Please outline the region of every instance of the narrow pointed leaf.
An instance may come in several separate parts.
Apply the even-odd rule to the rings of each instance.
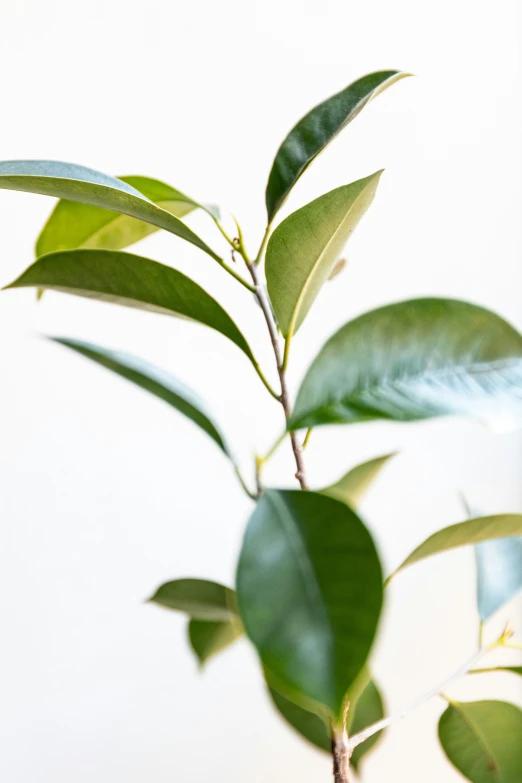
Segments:
[[[202,667],[210,658],[229,647],[232,644],[242,635],[242,628],[239,621],[210,621],[195,619],[190,619],[188,626],[188,634],[191,647]]]
[[[231,589],[220,584],[208,580],[196,579],[179,579],[161,585],[149,601],[170,609],[186,613],[194,619],[217,622],[230,622],[238,617],[235,592]]]
[[[56,204],[36,243],[36,257],[52,252],[78,248],[87,248],[121,250],[157,231],[158,227],[149,223],[90,204],[62,199]],[[193,200],[161,181],[141,176],[118,177],[121,182],[128,184],[157,206],[179,218],[183,217],[197,207]]]
[[[450,762],[472,783],[520,783],[522,771],[522,711],[513,704],[497,701],[483,701],[466,703],[452,703],[443,714],[439,723],[439,739]]]
[[[347,504],[355,508],[375,479],[379,474],[390,458],[394,456],[394,453],[372,459],[357,466],[349,471],[335,483],[321,490],[321,493],[327,495]]]
[[[522,535],[522,514],[503,514],[472,519],[451,526],[438,531],[431,536],[412,552],[395,573],[422,560],[449,550],[465,546],[477,544],[485,541]]]
[[[483,674],[491,672],[501,672],[514,674],[522,677],[522,666],[498,666],[496,667],[474,669],[470,670],[467,674]]]
[[[245,631],[257,648],[264,666],[286,686],[323,705],[337,717],[340,713],[345,694],[363,669],[371,649],[379,618],[382,601],[382,579],[379,559],[370,535],[360,520],[348,506],[318,493],[294,491],[267,490],[261,498],[248,524],[238,565],[237,580],[238,601]]]
[[[522,335],[496,314],[472,304],[450,299],[419,299],[392,304],[364,314],[342,327],[324,346],[305,375],[289,425],[291,429],[307,428],[329,423],[350,423],[375,419],[411,421],[446,415],[464,415],[474,417],[500,430],[522,422]]]
[[[82,166],[54,161],[0,161],[0,188],[41,194],[97,206],[144,221],[180,237],[200,248],[218,261],[220,257],[178,218],[155,204],[144,196],[140,191],[125,182]]]
[[[477,570],[477,599],[480,618],[485,622],[522,590],[522,536],[487,541],[479,544],[475,547],[475,555]]]
[[[56,342],[69,348],[133,383],[148,392],[161,399],[191,420],[212,438],[217,445],[228,457],[233,458],[224,438],[210,416],[205,409],[205,404],[194,391],[189,388],[175,377],[135,356],[121,351],[115,351],[82,341],[69,338],[51,338]]]
[[[284,202],[293,186],[314,158],[351,122],[370,100],[399,80],[409,75],[398,71],[383,71],[366,75],[317,106],[298,122],[288,135],[277,152],[269,177],[266,192],[266,201],[268,217],[270,222]]]
[[[80,249],[49,254],[40,258],[7,288],[35,287],[54,290],[168,315],[184,316],[213,328],[230,339],[253,361],[252,353],[242,334],[225,310],[197,284],[177,270],[148,259],[119,251]]]
[[[381,173],[380,171],[373,175],[327,193],[293,213],[278,226],[270,238],[266,254],[266,272],[268,293],[283,336],[288,337],[298,330],[325,282],[329,279],[348,239],[373,200]]]

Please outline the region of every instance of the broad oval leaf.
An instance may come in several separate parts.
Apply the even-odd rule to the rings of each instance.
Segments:
[[[283,142],[277,153],[270,173],[266,191],[266,201],[269,223],[287,198],[291,189],[308,166],[314,159],[330,142],[340,132],[353,120],[369,101],[390,86],[410,74],[397,71],[383,71],[369,74],[361,78],[314,108],[295,125]]]
[[[40,234],[36,246],[36,257],[52,252],[77,248],[87,248],[121,250],[157,231],[159,227],[132,217],[89,204],[62,199],[56,205]],[[118,180],[129,185],[159,207],[180,219],[197,207],[196,203],[181,192],[158,180],[141,176],[118,177]]]
[[[451,703],[440,719],[439,726],[439,739],[450,762],[472,783],[520,783],[522,772],[522,710],[512,704],[499,701],[482,701],[467,703]]]
[[[238,617],[235,591],[221,584],[207,580],[187,578],[168,582],[160,586],[149,601],[169,609],[187,613],[191,618],[205,621],[226,622],[232,621]]]
[[[238,601],[245,631],[257,648],[264,666],[286,686],[323,705],[336,717],[340,715],[345,695],[365,665],[374,639],[382,604],[382,574],[378,556],[370,534],[355,513],[343,503],[314,492],[267,490],[259,501],[247,527],[238,565],[237,580]]]
[[[396,455],[391,453],[389,454],[375,458],[356,466],[349,471],[336,482],[321,490],[321,493],[330,496],[355,508],[363,496],[377,477],[390,458]]]
[[[196,283],[177,270],[146,258],[118,251],[81,249],[54,253],[41,257],[7,288],[35,287],[54,290],[168,315],[180,315],[209,326],[229,338],[255,363],[250,349],[245,339],[231,318],[219,304]]]
[[[500,430],[522,420],[522,335],[496,314],[476,305],[449,299],[417,299],[389,305],[364,314],[343,326],[324,346],[305,375],[289,425],[291,430],[331,423],[350,423],[375,419],[411,421],[446,415],[465,415],[475,417]]]
[[[481,543],[475,547],[475,555],[477,570],[477,598],[479,613],[482,622],[486,622],[503,606],[522,590],[522,536],[498,539]]]
[[[274,689],[269,688],[269,693],[275,706],[285,720],[303,737],[317,748],[331,754],[331,735],[327,723],[318,715],[296,704]],[[370,680],[357,700],[353,712],[350,733],[356,734],[384,717],[383,701],[378,688],[374,682]],[[363,757],[372,749],[381,737],[381,732],[374,735],[356,747],[351,758],[351,764],[357,770]]]
[[[191,647],[196,656],[201,668],[212,657],[227,648],[243,634],[242,627],[238,620],[224,621],[210,621],[195,619],[190,619],[188,626],[188,634]]]
[[[381,173],[380,171],[366,178],[336,189],[318,198],[290,215],[276,228],[268,243],[266,255],[266,274],[269,296],[283,336],[288,337],[298,330],[325,282],[329,279],[348,239],[373,200]]]
[[[53,341],[65,346],[124,378],[167,403],[192,421],[212,438],[219,448],[233,461],[232,455],[224,438],[206,410],[205,404],[196,393],[172,375],[133,355],[120,351],[111,350],[94,344],[70,338],[54,337]]]
[[[465,546],[477,544],[485,541],[522,535],[522,514],[504,514],[476,518],[456,524],[438,531],[431,536],[412,552],[395,572],[395,574],[407,567],[422,560],[449,550]]]
[[[142,220],[186,240],[204,251],[216,260],[221,260],[217,254],[179,219],[169,212],[153,203],[135,188],[120,180],[82,166],[54,161],[0,161],[0,188],[35,193],[89,204]]]

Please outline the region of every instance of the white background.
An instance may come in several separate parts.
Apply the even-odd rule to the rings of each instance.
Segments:
[[[385,167],[375,204],[350,243],[346,273],[325,289],[294,344],[292,389],[324,339],[351,316],[385,302],[417,295],[451,295],[489,306],[522,329],[520,11],[517,0],[366,1],[326,0],[191,1],[72,0],[3,0],[0,16],[2,92],[1,158],[61,158],[117,175],[142,174],[160,178],[202,200],[218,202],[238,214],[254,250],[264,226],[263,191],[272,158],[283,136],[304,112],[363,73],[396,67],[416,73],[375,100],[304,176],[285,209],[289,211],[327,190]],[[263,691],[255,655],[244,641],[199,674],[185,643],[184,618],[143,603],[160,582],[182,576],[203,576],[230,582],[249,506],[219,450],[189,423],[152,397],[36,335],[60,333],[130,350],[172,370],[208,398],[248,469],[253,449],[265,450],[282,425],[278,407],[267,397],[247,361],[231,343],[195,325],[50,293],[37,305],[32,291],[2,293],[0,305],[1,398],[0,415],[0,591],[1,615],[0,778],[7,783],[142,783],[325,782],[330,780],[329,759],[303,744],[273,713]],[[484,512],[522,511],[520,433],[494,434],[465,421],[443,421],[405,427],[380,424],[323,430],[314,434],[306,459],[314,486],[333,479],[361,460],[396,449],[401,452],[375,485],[362,509],[390,569],[432,530],[462,519],[458,490]],[[393,587],[374,667],[391,708],[396,709],[457,669],[474,650],[477,630],[472,552],[457,552],[405,573]],[[444,704],[434,701],[390,732],[366,765],[364,781],[459,781],[436,744],[436,722]],[[211,260],[174,237],[156,235],[138,246],[139,252],[182,268],[228,306],[268,368],[271,360],[258,310]],[[34,240],[52,205],[43,197],[1,191],[0,196],[0,281],[6,285],[32,261]],[[494,682],[478,678],[453,688],[452,695],[521,699],[520,683],[503,676]],[[291,460],[282,452],[266,477],[275,483],[291,483]],[[202,216],[190,222],[220,249],[220,239]],[[504,614],[521,623],[520,608],[514,604]]]

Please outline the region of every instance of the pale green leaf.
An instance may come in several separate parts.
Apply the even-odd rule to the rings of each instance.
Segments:
[[[325,282],[329,279],[348,239],[373,200],[381,173],[380,171],[373,175],[327,193],[293,213],[276,228],[268,243],[266,255],[266,273],[268,290],[271,302],[283,336],[288,337],[298,330]]]
[[[439,726],[439,737],[443,748],[450,762],[472,783],[519,783],[522,779],[522,710],[512,704],[498,701],[482,701],[467,703],[451,703],[440,719]]]
[[[336,482],[321,490],[321,493],[327,495],[343,502],[355,508],[364,495],[391,457],[395,456],[394,452],[389,454],[375,458],[356,466],[349,471]]]
[[[82,166],[54,161],[0,161],[0,188],[35,193],[88,204],[129,216],[149,223],[157,228],[161,228],[186,240],[204,251],[216,260],[221,260],[217,254],[177,217],[153,203],[135,188],[120,180]]]

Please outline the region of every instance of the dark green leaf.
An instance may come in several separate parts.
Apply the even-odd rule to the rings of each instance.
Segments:
[[[168,315],[181,315],[207,325],[229,338],[253,361],[253,357],[249,347],[240,331],[222,307],[196,283],[175,269],[151,260],[123,252],[100,250],[80,249],[49,254],[40,258],[7,288],[37,287],[54,290]]]
[[[265,667],[285,684],[329,709],[335,716],[339,716],[345,695],[360,673],[368,657],[377,627],[382,603],[382,580],[379,559],[370,535],[360,520],[348,506],[318,493],[295,491],[268,490],[261,498],[248,524],[239,561],[237,577],[238,600],[245,631],[257,648]]]
[[[522,514],[503,514],[472,519],[440,530],[431,536],[412,552],[396,571],[396,573],[413,564],[427,558],[449,550],[490,540],[522,535]]]
[[[286,721],[303,737],[318,748],[331,754],[331,736],[327,722],[317,714],[299,706],[273,688],[268,688],[275,706]],[[374,682],[370,680],[356,701],[351,724],[350,733],[354,735],[381,719],[384,715],[382,699],[378,689]],[[378,741],[381,735],[377,733],[355,748],[351,760],[352,766],[357,769],[363,756],[370,751]]]
[[[390,458],[394,456],[394,452],[383,456],[372,459],[355,467],[349,471],[335,483],[321,490],[321,493],[327,495],[343,502],[355,508],[361,499]]]
[[[321,151],[331,142],[333,138],[351,122],[370,100],[400,79],[410,75],[397,71],[383,71],[366,75],[317,106],[298,122],[288,135],[277,152],[269,177],[266,192],[266,204],[270,222],[287,197],[291,189],[308,166]]]
[[[511,673],[522,677],[522,666],[518,667],[514,666],[499,666],[497,667],[475,669],[469,670],[468,674],[483,674],[491,672],[498,672]]]
[[[469,303],[445,299],[419,299],[392,304],[367,313],[346,324],[325,345],[309,369],[301,386],[289,426],[293,429],[306,428],[328,423],[348,423],[376,419],[411,421],[451,414],[473,416],[500,430],[522,419],[522,335],[494,313]]]
[[[382,698],[379,689],[373,680],[370,680],[356,702],[353,718],[350,728],[350,734],[355,735],[380,720],[384,717],[384,708]],[[382,731],[369,737],[366,741],[355,747],[351,759],[351,763],[357,771],[363,757],[372,750],[382,736]]]
[[[122,181],[82,166],[53,161],[0,161],[0,188],[41,194],[88,204],[117,212],[144,221],[178,236],[193,244],[207,253],[216,260],[221,260],[208,246],[177,217],[148,200],[137,189]]]
[[[382,171],[327,193],[293,213],[276,228],[269,241],[266,254],[266,272],[268,291],[283,337],[289,337],[298,330],[324,284],[329,278],[351,234],[372,202]]]
[[[119,351],[110,350],[90,343],[68,338],[51,338],[56,342],[65,346],[92,360],[128,380],[166,402],[191,420],[211,437],[223,452],[232,459],[231,454],[223,437],[209,415],[205,410],[205,404],[196,394],[175,377],[135,356]]]
[[[439,728],[439,737],[443,748],[450,762],[472,783],[519,783],[522,779],[522,711],[514,705],[498,701],[482,701],[471,703],[451,703],[440,719]]]
[[[193,619],[218,622],[228,622],[238,617],[236,606],[236,596],[233,590],[222,585],[211,581],[198,579],[180,579],[163,584],[149,600],[149,601],[170,609],[186,613]]]
[[[36,255],[40,256],[50,252],[79,248],[106,249],[121,250],[157,231],[159,227],[129,216],[85,203],[61,199],[56,205],[41,233],[36,244]],[[141,176],[118,177],[118,180],[129,185],[159,207],[180,219],[197,207],[193,200],[161,181]]]
[[[318,715],[299,706],[275,690],[269,688],[269,692],[275,707],[283,717],[299,734],[316,747],[329,753],[331,752],[331,735],[326,722]]]
[[[229,646],[242,635],[242,628],[239,621],[216,622],[196,619],[190,619],[188,626],[189,639],[192,648],[199,662],[202,667],[209,659]]]

